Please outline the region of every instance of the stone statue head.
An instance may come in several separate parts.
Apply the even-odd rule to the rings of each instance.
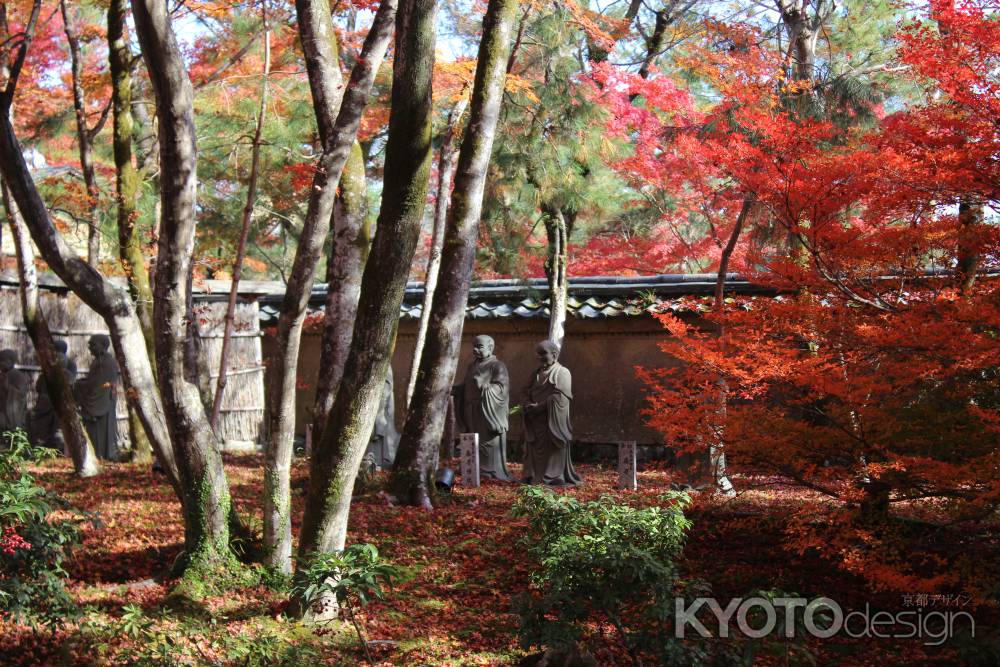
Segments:
[[[88,344],[88,348],[93,356],[98,356],[106,352],[110,349],[111,342],[109,336],[102,334],[98,334],[90,337]]]
[[[484,335],[479,335],[474,338],[473,343],[473,355],[480,360],[488,358],[493,354],[495,346],[494,341],[490,336]]]
[[[11,349],[0,350],[0,372],[7,372],[13,369],[17,362],[17,355],[15,351]]]
[[[560,352],[560,347],[551,341],[547,340],[540,343],[536,346],[536,354],[543,368],[547,368],[554,364],[557,360]]]

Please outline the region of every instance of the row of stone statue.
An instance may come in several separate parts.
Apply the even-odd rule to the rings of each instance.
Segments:
[[[522,408],[525,441],[524,482],[556,486],[580,484],[581,480],[572,463],[570,409],[572,399],[571,372],[558,362],[559,347],[547,340],[535,347],[539,365],[524,391]],[[453,388],[457,417],[464,432],[479,434],[480,476],[505,481],[512,480],[507,464],[507,436],[509,429],[510,380],[507,368],[494,354],[495,345],[492,337],[481,335],[473,340],[473,355],[467,367],[463,382]],[[382,404],[367,455],[379,467],[387,468],[393,465],[398,437],[393,424],[392,383],[390,376],[384,392]]]
[[[119,366],[110,351],[110,339],[105,335],[95,335],[88,340],[88,348],[93,358],[86,376],[77,379],[77,363],[67,356],[68,346],[65,341],[55,339],[54,344],[58,364],[73,391],[83,423],[99,458],[113,460],[119,457],[117,438],[117,388],[119,377]],[[17,369],[18,359],[15,350],[0,350],[0,433],[24,429],[32,443],[66,450],[54,405],[57,398],[50,392],[44,377],[41,373],[36,383],[36,404],[29,410],[27,406],[29,390],[28,375]]]

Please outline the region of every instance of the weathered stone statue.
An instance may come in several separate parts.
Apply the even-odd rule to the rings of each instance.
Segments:
[[[526,390],[524,412],[526,449],[525,466],[525,482],[557,486],[580,484],[582,480],[574,469],[571,458],[571,446],[572,436],[570,418],[570,407],[572,396],[570,371],[558,362],[559,347],[550,341],[544,341],[535,348],[540,364]]]
[[[9,349],[0,350],[0,433],[27,428],[27,398],[29,387],[28,376],[16,368],[17,356],[16,351]]]
[[[96,453],[100,459],[116,460],[120,457],[117,440],[117,416],[116,411],[119,368],[114,356],[110,352],[110,339],[105,335],[95,335],[88,340],[88,348],[93,357],[87,376],[76,381],[74,385],[74,393],[80,408],[81,416]]]
[[[53,401],[43,374],[39,374],[36,384],[36,402],[29,416],[29,423],[28,432],[30,440],[35,444],[51,447],[65,451],[65,443],[62,436],[57,415],[54,408]],[[68,385],[72,386],[76,379],[77,371],[76,363],[67,356],[68,346],[65,340],[53,340],[57,362],[66,377]]]
[[[507,466],[507,438],[508,426],[509,376],[506,366],[494,356],[494,341],[490,336],[480,335],[473,340],[473,357],[470,361],[462,384],[455,387],[457,415],[463,426],[463,433],[479,433],[479,458],[480,476],[506,481],[511,479]]]
[[[391,366],[387,373],[381,401],[371,439],[364,458],[371,464],[378,468],[384,469],[392,467],[395,459],[399,438],[399,434],[395,427],[394,404],[394,381]]]

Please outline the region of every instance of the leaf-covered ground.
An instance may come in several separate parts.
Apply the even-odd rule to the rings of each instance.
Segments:
[[[84,542],[69,563],[71,593],[86,609],[83,619],[54,634],[0,621],[0,664],[127,664],[155,652],[150,644],[164,642],[158,650],[180,662],[244,664],[235,658],[251,638],[307,647],[325,664],[359,664],[363,657],[346,627],[313,631],[283,617],[284,597],[261,586],[210,599],[202,611],[178,610],[164,605],[172,581],[159,579],[180,553],[183,533],[177,504],[165,479],[141,467],[109,463],[99,479],[77,480],[66,459],[44,463],[35,470],[42,482],[99,519],[98,526],[86,526]],[[527,653],[518,644],[511,598],[525,590],[530,566],[519,544],[524,524],[508,516],[518,485],[488,483],[479,490],[459,489],[434,513],[390,505],[376,487],[356,498],[351,515],[350,540],[375,543],[386,558],[406,574],[384,601],[372,604],[360,616],[369,639],[380,640],[372,649],[383,664],[460,665],[514,664]],[[731,501],[698,497],[690,511],[694,524],[681,566],[686,580],[703,579],[723,604],[731,597],[746,597],[755,591],[782,591],[810,598],[829,596],[848,609],[877,608],[900,611],[914,602],[899,591],[872,592],[863,579],[844,572],[811,549],[801,553],[788,547],[787,524],[792,512],[817,499],[779,489],[747,493]],[[955,664],[964,661],[954,643],[935,648],[916,640],[837,637],[804,645],[819,664]],[[671,472],[659,467],[639,472],[640,492],[624,493],[613,490],[616,473],[609,468],[581,465],[585,486],[568,492],[585,499],[612,492],[639,504],[653,503],[671,487]],[[258,521],[261,496],[261,459],[257,455],[226,456],[233,496],[242,515]],[[596,654],[601,665],[625,664],[610,630],[595,626],[594,634],[607,633],[606,647]],[[996,608],[976,606],[977,637],[995,630]],[[300,517],[306,470],[299,460],[293,475],[294,516]],[[790,664],[778,639],[756,658],[758,664]],[[127,618],[138,606],[146,615],[138,627]],[[984,561],[984,571],[996,567],[996,561]]]

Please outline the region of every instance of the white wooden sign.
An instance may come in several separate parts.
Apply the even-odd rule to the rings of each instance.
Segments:
[[[619,477],[618,488],[628,490],[637,490],[637,475],[636,473],[637,449],[635,441],[624,441],[618,443],[618,469]]]
[[[461,485],[469,487],[480,487],[479,437],[478,433],[462,433],[460,436],[460,461]]]

